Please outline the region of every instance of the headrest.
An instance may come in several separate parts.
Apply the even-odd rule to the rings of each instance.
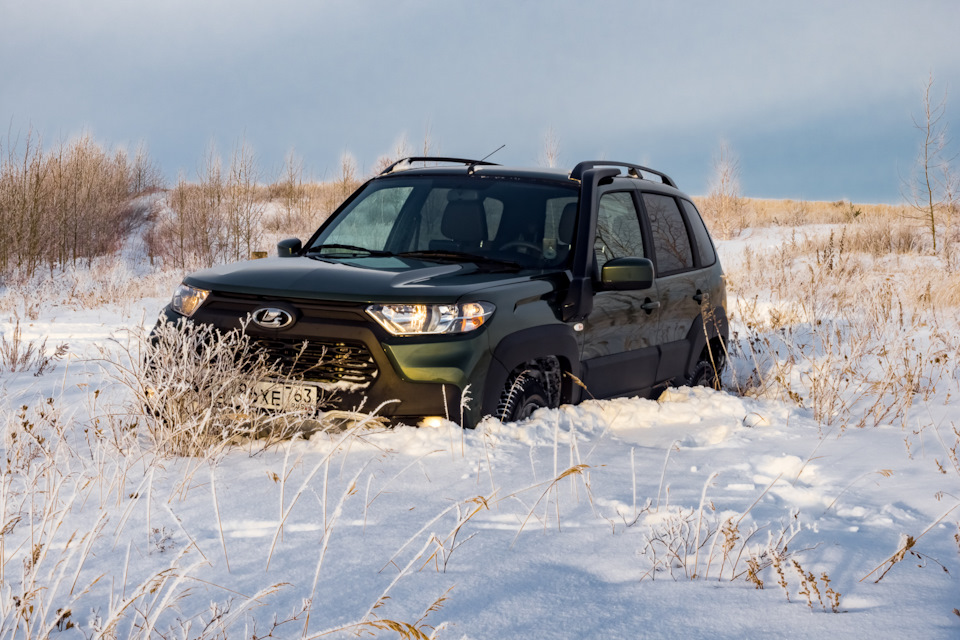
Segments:
[[[441,224],[441,233],[448,238],[459,242],[478,243],[486,239],[486,221],[485,214],[482,204],[475,200],[456,200],[448,203],[443,213]]]
[[[575,232],[575,226],[577,210],[578,206],[576,202],[570,202],[563,209],[560,217],[558,229],[558,239],[561,243],[568,244],[572,244]]]

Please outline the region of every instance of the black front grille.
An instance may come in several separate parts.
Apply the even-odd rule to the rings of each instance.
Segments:
[[[254,341],[255,346],[266,351],[272,363],[277,363],[285,375],[303,376],[304,379],[328,383],[342,383],[368,385],[376,378],[378,371],[376,363],[365,345],[361,343],[319,339],[265,339],[261,338]]]

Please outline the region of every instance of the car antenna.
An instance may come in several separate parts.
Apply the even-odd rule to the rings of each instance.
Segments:
[[[496,149],[480,160],[480,162],[486,161],[487,159],[502,149],[507,145],[503,144],[501,146]]]
[[[480,160],[476,163],[472,163],[468,166],[467,171],[468,175],[472,175],[474,172],[476,164],[482,163],[490,157],[505,147],[507,145],[503,144],[502,145],[490,153],[485,156]]]

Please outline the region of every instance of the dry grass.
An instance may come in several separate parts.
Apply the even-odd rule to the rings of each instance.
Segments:
[[[783,200],[743,198],[742,228],[751,227],[784,226],[800,226],[814,224],[841,224],[861,220],[905,221],[909,219],[906,207],[898,205],[878,204],[855,204],[845,200],[829,202],[825,201]],[[695,204],[702,210],[709,205],[707,197],[693,197]]]
[[[818,423],[825,427],[871,426],[885,423],[903,424],[913,403],[928,401],[957,380],[960,373],[960,341],[955,334],[955,319],[960,300],[960,274],[947,251],[933,257],[925,232],[908,221],[870,219],[871,213],[862,213],[853,220],[829,229],[795,230],[786,242],[764,250],[746,249],[738,261],[727,266],[733,324],[731,351],[734,355],[731,386],[743,394],[775,397],[810,409]]]

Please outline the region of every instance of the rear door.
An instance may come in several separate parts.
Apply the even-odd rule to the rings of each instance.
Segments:
[[[703,328],[699,318],[704,294],[709,288],[704,270],[700,269],[695,254],[689,226],[681,209],[681,202],[672,195],[642,191],[641,198],[648,222],[653,246],[657,288],[661,304],[658,335],[661,351],[656,382],[685,378],[697,327]]]
[[[652,386],[655,381],[659,359],[657,344],[659,313],[657,306],[657,284],[643,291],[603,291],[595,284],[593,309],[585,321],[582,357],[585,381],[591,397],[602,398],[639,392]],[[645,257],[644,239],[635,199],[636,190],[630,189],[602,193],[598,206],[597,231],[594,247],[595,259],[595,283],[599,283],[599,271],[608,260],[620,257]]]

